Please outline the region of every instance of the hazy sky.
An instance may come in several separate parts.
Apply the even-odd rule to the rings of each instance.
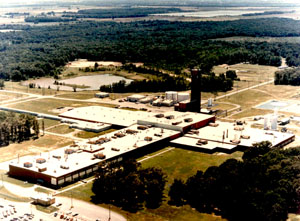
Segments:
[[[255,4],[255,2],[261,3],[264,2],[281,3],[285,3],[290,4],[295,3],[299,4],[299,0],[184,0],[187,2],[191,2],[189,1],[196,2],[211,2],[209,3],[217,2],[228,3],[233,2],[237,3],[238,2],[242,3],[243,2],[251,2]],[[24,5],[28,4],[37,3],[44,3],[49,2],[47,3],[62,2],[71,2],[73,3],[84,2],[84,0],[0,0],[0,7],[3,6],[10,4],[16,4],[20,5],[24,4]],[[105,1],[104,2],[108,3],[110,0],[97,0],[99,1],[93,0],[89,0],[87,1],[101,2]],[[163,2],[165,1],[172,2],[172,0],[152,0],[154,2]],[[126,2],[130,2],[132,0],[119,0],[119,2],[126,3]],[[139,2],[143,2],[143,1],[147,2],[151,2],[151,0],[143,0],[139,0]],[[117,0],[113,0],[110,2],[117,2]],[[174,0],[174,2],[178,2],[180,0]]]

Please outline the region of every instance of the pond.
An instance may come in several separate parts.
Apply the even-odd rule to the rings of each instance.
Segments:
[[[133,81],[122,77],[109,74],[105,74],[103,75],[96,75],[82,76],[63,80],[59,80],[58,82],[63,83],[65,83],[65,85],[59,85],[59,90],[73,91],[73,89],[71,85],[77,85],[77,91],[88,90],[99,90],[100,86],[105,85],[107,85],[118,82],[121,80],[125,80],[128,85],[129,83]],[[49,85],[52,89],[57,89],[58,85],[54,85],[54,81],[56,81],[52,78],[39,78],[41,79],[30,80],[22,82],[22,85],[27,85],[30,83],[35,83],[37,88],[39,86],[43,88],[48,88]],[[79,87],[82,86],[84,87]]]

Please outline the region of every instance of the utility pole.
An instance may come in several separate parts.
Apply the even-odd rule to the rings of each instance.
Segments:
[[[111,205],[109,203],[109,216],[108,221],[111,221],[111,207],[110,209]]]
[[[70,190],[71,198],[71,205],[70,209],[74,208],[73,204],[72,191],[73,190]]]

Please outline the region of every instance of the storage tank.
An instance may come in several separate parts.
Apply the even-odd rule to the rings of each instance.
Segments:
[[[271,119],[271,130],[277,130],[277,116],[273,115]]]
[[[211,107],[212,105],[212,100],[213,102],[212,98],[209,98],[208,101],[208,107]]]
[[[265,116],[264,119],[264,129],[267,130],[268,128],[268,126],[269,116]]]
[[[181,92],[182,93],[178,93],[178,102],[184,101],[185,100],[189,100],[190,98],[190,94],[189,93]]]

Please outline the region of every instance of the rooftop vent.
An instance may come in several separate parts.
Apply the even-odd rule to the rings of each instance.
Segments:
[[[28,168],[32,167],[32,163],[28,162],[26,162],[22,165],[27,168]]]
[[[41,164],[46,162],[47,161],[43,158],[38,158],[37,160],[36,158],[36,163],[37,163]]]

